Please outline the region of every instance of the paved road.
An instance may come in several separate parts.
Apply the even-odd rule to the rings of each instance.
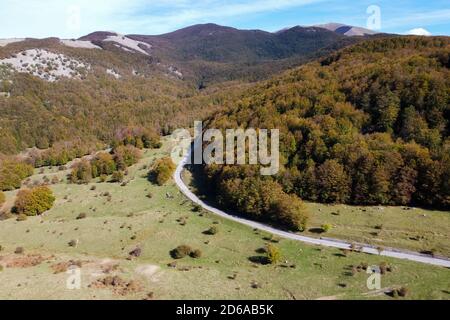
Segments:
[[[265,224],[249,220],[230,214],[208,205],[201,200],[193,193],[189,189],[182,180],[182,172],[187,162],[189,153],[179,164],[174,174],[174,180],[181,191],[193,202],[201,206],[205,209],[213,213],[226,219],[234,221],[248,226],[252,228],[268,232],[281,237],[310,244],[343,249],[351,249],[351,243],[335,239],[323,238],[316,238],[303,236],[274,228]],[[385,250],[380,253],[375,247],[368,245],[362,245],[358,244],[361,252],[396,258],[410,260],[418,262],[450,268],[450,260],[412,252],[390,248]]]

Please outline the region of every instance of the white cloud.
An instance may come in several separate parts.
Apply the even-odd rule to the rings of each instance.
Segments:
[[[409,35],[427,36],[431,36],[433,34],[427,30],[423,28],[415,28],[410,30],[406,33]]]

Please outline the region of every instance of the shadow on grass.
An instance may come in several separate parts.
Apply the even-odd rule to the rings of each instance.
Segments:
[[[248,258],[249,261],[253,263],[262,265],[266,265],[270,264],[270,263],[267,257],[263,256],[252,256]]]

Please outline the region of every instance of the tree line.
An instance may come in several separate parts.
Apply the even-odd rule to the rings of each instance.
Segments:
[[[281,171],[275,176],[263,181],[255,166],[205,166],[204,171],[210,183],[218,189],[217,195],[223,204],[255,216],[267,211],[267,202],[262,195],[274,190],[309,201],[363,205],[411,205],[450,209],[450,72],[449,68],[450,38],[397,37],[397,38],[371,40],[343,50],[328,57],[293,70],[252,88],[238,101],[226,110],[215,115],[210,120],[209,128],[251,128],[280,129]]]

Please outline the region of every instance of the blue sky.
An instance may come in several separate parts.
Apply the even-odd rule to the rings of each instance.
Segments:
[[[0,38],[23,37],[43,37],[54,36],[62,38],[76,38],[91,32],[101,30],[114,31],[124,34],[161,34],[194,24],[211,22],[243,29],[260,29],[270,31],[276,31],[285,27],[300,25],[310,25],[331,22],[339,22],[366,27],[369,16],[366,9],[372,5],[379,6],[381,14],[381,31],[405,34],[412,30],[422,33],[430,33],[434,35],[450,35],[450,0],[411,1],[397,0],[362,1],[320,0],[111,0],[1,0],[0,21]]]

